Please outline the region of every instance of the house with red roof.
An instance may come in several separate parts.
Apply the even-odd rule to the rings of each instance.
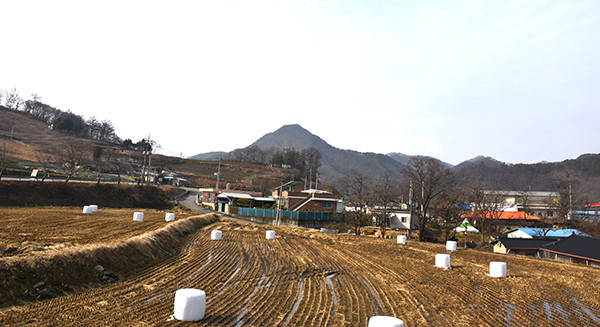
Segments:
[[[489,219],[496,220],[500,220],[513,221],[517,220],[530,221],[537,221],[541,219],[541,218],[534,216],[528,214],[523,211],[495,211],[493,212],[485,212],[485,217]],[[465,218],[470,218],[474,217],[474,213],[471,213],[461,216]]]

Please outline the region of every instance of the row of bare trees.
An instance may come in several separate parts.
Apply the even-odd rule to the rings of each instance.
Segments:
[[[109,173],[117,175],[117,183],[121,183],[121,176],[125,174],[130,168],[128,164],[121,159],[121,155],[119,150],[115,148],[101,148],[91,149],[80,142],[73,140],[62,145],[57,153],[49,153],[37,151],[35,155],[36,161],[36,168],[38,171],[38,180],[43,181],[50,175],[51,169],[56,169],[56,166],[60,166],[60,172],[66,176],[65,182],[67,183],[84,168],[91,167],[96,175],[97,183],[100,183],[105,174]],[[12,158],[13,144],[5,140],[0,140],[0,180],[5,173]]]
[[[429,157],[415,156],[409,160],[403,172],[404,180],[394,180],[389,172],[384,172],[374,182],[358,171],[353,171],[344,178],[342,185],[342,192],[351,209],[346,214],[346,220],[353,228],[355,233],[359,234],[362,227],[374,224],[380,227],[382,236],[385,236],[392,210],[400,208],[403,203],[408,202],[408,208],[414,215],[413,228],[419,229],[419,237],[421,241],[428,239],[428,230],[436,228],[448,239],[449,235],[453,228],[459,225],[466,215],[472,220],[480,231],[482,239],[500,232],[498,222],[506,208],[507,191],[490,191],[490,188],[482,185],[471,185],[466,188],[458,187],[454,181],[452,172],[437,160]],[[541,205],[544,209],[536,214],[540,218],[537,225],[545,230],[544,234],[554,226],[568,224],[571,197],[563,182],[558,188],[559,196],[549,198]],[[528,210],[528,191],[523,191],[521,197],[524,213]]]
[[[4,91],[0,90],[0,106],[3,102],[5,107],[11,110],[24,113],[35,119],[51,125],[54,129],[73,136],[115,143],[120,143],[122,142],[116,133],[113,123],[108,120],[99,120],[93,117],[86,120],[82,116],[75,114],[69,110],[65,111],[55,108],[47,104],[43,103],[40,95],[36,93],[31,95],[32,100],[23,100],[20,96],[15,87],[10,91]]]
[[[384,172],[373,182],[365,175],[357,171],[353,171],[343,179],[342,188],[345,199],[350,203],[351,210],[347,213],[346,219],[353,227],[356,234],[360,234],[360,228],[371,224],[372,216],[375,220],[375,224],[380,227],[382,236],[385,236],[392,209],[401,207],[406,191],[410,194],[406,197],[412,206],[418,218],[414,225],[420,232],[420,239],[425,240],[425,230],[435,216],[434,212],[440,212],[446,203],[443,199],[449,199],[455,192],[451,187],[451,172],[443,167],[438,160],[426,157],[411,157],[404,172],[405,179],[401,181],[393,179],[390,172]],[[368,212],[367,207],[372,208],[372,214]]]
[[[306,178],[306,182],[315,182],[318,171],[322,163],[322,155],[320,151],[313,147],[297,150],[293,148],[286,148],[280,149],[272,148],[264,150],[255,145],[244,148],[237,149],[229,153],[227,159],[238,161],[265,164],[269,164],[277,166],[289,167],[295,171],[295,177]]]

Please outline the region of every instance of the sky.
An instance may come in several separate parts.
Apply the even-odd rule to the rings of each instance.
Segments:
[[[261,0],[247,1],[54,1],[0,0],[1,13],[0,90],[16,89],[25,101],[37,92],[48,105],[89,118],[112,121],[119,137],[136,141],[149,137],[159,144],[158,153],[187,157],[213,151],[228,151],[248,146],[262,136],[288,124],[298,124],[336,148],[379,153],[399,152],[411,155],[430,155],[454,165],[482,154],[509,163],[530,163],[571,159],[585,153],[598,153],[600,110],[600,2],[596,0],[566,1],[557,0],[499,1],[370,1],[366,0],[276,1]]]

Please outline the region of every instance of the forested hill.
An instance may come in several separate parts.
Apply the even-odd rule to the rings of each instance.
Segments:
[[[294,124],[283,126],[276,131],[265,135],[249,146],[256,146],[264,150],[273,148],[280,149],[284,148],[300,150],[307,148],[314,148],[320,151],[322,158],[322,165],[319,170],[319,174],[328,182],[335,184],[348,174],[353,170],[359,171],[374,179],[378,177],[383,171],[390,171],[395,178],[401,178],[401,172],[404,165],[388,156],[383,154],[371,153],[365,153],[349,150],[343,150],[332,146],[319,137],[311,133],[299,125]]]
[[[507,164],[492,160],[481,160],[475,163],[465,162],[456,167],[454,173],[457,183],[462,186],[477,184],[490,188],[509,190],[539,190],[550,191],[570,185],[579,198],[587,198],[588,202],[600,201],[600,154],[584,154],[575,159],[566,160],[561,162],[529,164]]]

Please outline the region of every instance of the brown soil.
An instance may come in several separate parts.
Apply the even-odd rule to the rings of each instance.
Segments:
[[[253,225],[223,220],[203,228],[191,236],[176,255],[131,278],[99,288],[13,309],[0,315],[0,322],[7,325],[60,326],[100,325],[143,326],[188,325],[172,318],[175,290],[191,287],[204,290],[207,295],[206,317],[196,325],[207,326],[366,326],[369,317],[376,315],[394,316],[403,320],[407,326],[487,326],[516,325],[557,326],[563,325],[578,326],[600,325],[600,270],[591,267],[509,255],[502,255],[462,249],[452,255],[450,271],[435,267],[435,253],[446,253],[444,244],[430,244],[411,241],[405,246],[399,245],[392,239],[326,234],[304,229]],[[508,264],[508,279],[488,277],[490,261],[502,261]],[[210,241],[210,232],[214,229],[223,230],[223,241]],[[265,240],[265,232],[268,228],[277,231],[276,240]]]

